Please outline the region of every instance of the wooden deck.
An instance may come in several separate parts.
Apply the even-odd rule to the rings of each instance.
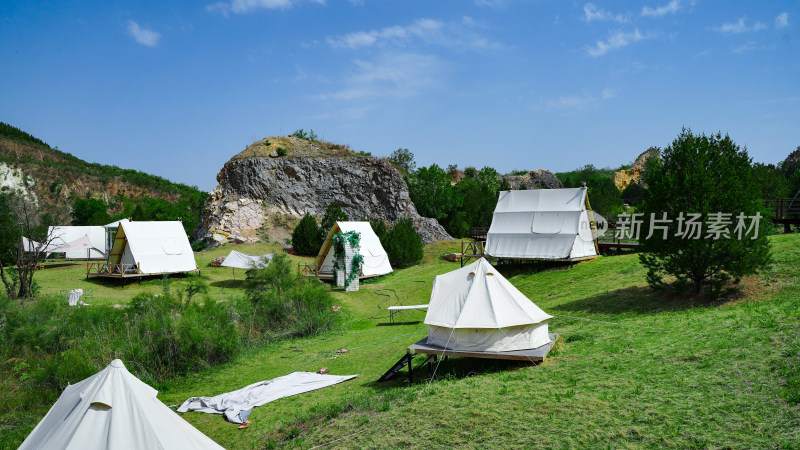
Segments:
[[[783,199],[771,199],[765,200],[765,206],[773,212],[773,216],[771,220],[776,224],[783,224],[786,233],[791,233],[791,225],[800,225],[800,198],[785,198]]]
[[[427,363],[429,372],[431,371],[431,363],[435,361],[440,357],[446,357],[453,356],[462,357],[504,360],[527,361],[535,363],[542,362],[553,345],[559,334],[549,333],[550,342],[544,345],[534,349],[504,352],[490,352],[449,350],[438,346],[427,344],[427,337],[408,347],[405,355],[386,372],[378,381],[381,382],[390,379],[401,369],[407,365],[409,383],[413,385],[413,356],[416,354],[428,354],[427,358],[418,368]]]

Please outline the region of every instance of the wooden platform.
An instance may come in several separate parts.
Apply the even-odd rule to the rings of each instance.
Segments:
[[[453,350],[449,350],[433,345],[427,343],[427,337],[408,347],[407,352],[412,355],[417,353],[441,356],[455,356],[477,358],[515,360],[520,360],[536,362],[542,362],[549,351],[559,334],[550,333],[549,336],[551,340],[549,343],[534,349],[521,350],[504,352],[459,351]]]

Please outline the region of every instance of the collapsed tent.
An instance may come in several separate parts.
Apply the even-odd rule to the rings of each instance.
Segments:
[[[80,252],[84,258],[89,258],[93,251],[97,253],[102,251],[94,247],[88,236],[85,235],[72,241],[64,243],[60,240],[55,240],[47,245],[22,236],[22,245],[23,251],[31,253],[65,253],[73,256]]]
[[[426,343],[452,350],[469,351],[502,352],[537,348],[550,342],[547,320],[552,317],[540,309],[506,279],[491,265],[483,257],[470,265],[436,277],[434,281],[428,310],[424,323],[430,327]]]
[[[593,213],[587,207],[587,188],[571,188],[569,189],[554,189],[501,191],[486,240],[486,253],[496,258],[533,259],[583,259],[597,256],[592,227]]]
[[[360,278],[365,278],[388,274],[393,271],[388,256],[379,239],[373,230],[369,222],[336,222],[328,234],[314,263],[319,267],[319,274],[325,276],[333,276],[334,254],[331,243],[334,234],[339,233],[356,232],[360,234],[359,247],[358,252],[363,256],[362,271]]]
[[[101,226],[52,226],[48,228],[48,234],[53,250],[49,250],[50,253],[65,253],[65,259],[87,259],[87,254],[85,249],[69,249],[69,244],[80,238],[86,236],[91,244],[91,248],[89,252],[89,258],[94,259],[105,259],[107,250],[105,236],[105,229]],[[59,246],[63,250],[57,250]]]
[[[62,449],[69,448],[92,449],[124,448],[155,449],[178,448],[221,449],[221,447],[171,410],[156,398],[157,391],[131,374],[120,360],[116,359],[100,372],[82,381],[67,387],[57,401],[21,445],[19,449]]]
[[[181,222],[177,221],[160,221],[134,222],[120,223],[115,238],[113,247],[109,253],[108,266],[112,273],[151,275],[169,273],[176,273],[197,270],[197,266],[192,249]]]
[[[290,374],[272,379],[255,383],[235,391],[218,395],[213,397],[194,397],[184,401],[176,411],[180,412],[195,411],[214,414],[223,414],[227,420],[233,423],[244,423],[247,416],[253,407],[260,406],[279,399],[327,387],[355,378],[357,375],[336,376],[307,372],[295,372]]]
[[[263,255],[251,255],[232,250],[225,258],[220,267],[227,267],[243,269],[264,268],[268,267],[274,255],[274,253]]]

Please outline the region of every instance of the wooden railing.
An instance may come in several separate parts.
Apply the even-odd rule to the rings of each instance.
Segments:
[[[106,262],[91,262],[87,264],[87,275],[117,275],[140,274],[140,271],[137,264],[121,264],[111,265]]]
[[[773,221],[781,223],[786,220],[797,221],[795,220],[800,220],[800,198],[793,199],[787,198],[782,199],[769,199],[764,201],[767,208],[771,209],[774,213]]]
[[[472,227],[470,230],[469,237],[476,241],[486,241],[489,227]]]

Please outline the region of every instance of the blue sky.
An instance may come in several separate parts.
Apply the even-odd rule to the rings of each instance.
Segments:
[[[400,147],[411,149],[419,165],[493,166],[502,172],[518,169],[570,170],[588,163],[613,167],[630,162],[649,146],[668,146],[684,125],[697,132],[727,132],[758,161],[777,163],[800,144],[800,5],[795,1],[720,1],[656,0],[641,2],[585,2],[490,0],[433,1],[355,0],[253,0],[144,2],[56,1],[5,1],[0,4],[0,118],[86,160],[138,169],[210,190],[223,163],[256,139],[312,128],[324,139],[383,156]]]

